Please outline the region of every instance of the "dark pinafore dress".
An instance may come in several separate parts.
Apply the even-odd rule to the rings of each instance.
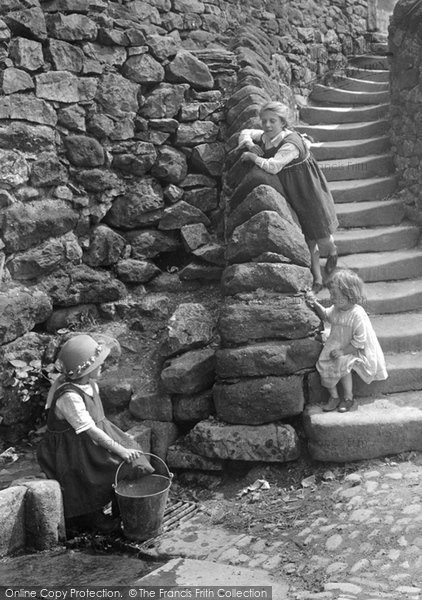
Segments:
[[[93,385],[94,397],[90,396],[71,383],[64,383],[56,391],[49,410],[46,435],[38,446],[37,454],[39,465],[48,478],[57,480],[62,488],[65,518],[71,518],[97,511],[112,500],[115,474],[122,458],[93,442],[85,431],[77,434],[67,421],[58,419],[54,412],[58,398],[67,392],[75,392],[83,398],[87,409],[97,427],[106,433],[115,441],[127,448],[139,448],[135,441],[105,417],[103,407],[97,389]]]
[[[316,161],[306,146],[302,137],[296,132],[292,132],[285,137],[278,146],[266,149],[261,141],[261,145],[265,159],[272,158],[284,144],[291,143],[299,150],[299,157],[285,166],[277,175],[284,191],[285,197],[296,213],[301,227],[305,237],[311,240],[326,238],[336,230],[338,225],[333,198],[324,175]]]

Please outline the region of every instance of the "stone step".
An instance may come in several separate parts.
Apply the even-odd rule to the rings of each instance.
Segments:
[[[374,227],[398,224],[404,219],[404,208],[402,202],[394,199],[390,200],[385,200],[361,202],[345,203],[340,204],[336,209],[337,216],[341,227],[345,228],[368,227]]]
[[[350,77],[337,77],[339,78],[334,78],[333,83],[334,86],[340,89],[353,91],[368,92],[380,92],[389,90],[389,82],[375,81],[368,80]]]
[[[373,177],[391,175],[394,171],[392,156],[388,153],[377,155],[369,155],[364,157],[360,157],[343,159],[328,160],[320,162],[319,164],[327,180],[332,181],[362,179],[372,178]]]
[[[371,49],[374,53],[375,54],[381,55],[385,55],[389,54],[389,46],[388,41],[386,42],[373,42],[371,45]]]
[[[378,252],[382,252],[414,247],[417,243],[419,238],[419,228],[415,225],[404,221],[402,224],[394,226],[349,229],[337,231],[334,235],[339,254],[340,255],[357,253]]]
[[[408,313],[379,315],[372,315],[371,320],[382,348],[385,353],[395,353],[418,352],[422,352],[422,311]]]
[[[347,66],[346,70],[346,74],[353,78],[367,80],[365,81],[389,82],[390,74],[388,70],[380,69],[373,69],[369,70],[364,68]]]
[[[354,140],[363,139],[380,136],[388,132],[390,127],[390,122],[386,119],[380,119],[376,121],[340,124],[336,123],[323,125],[314,125],[300,124],[294,127],[299,132],[308,135],[317,142],[330,142],[346,140]]]
[[[346,180],[329,182],[329,187],[336,203],[359,202],[373,200],[379,200],[386,197],[394,192],[397,186],[397,182],[395,177],[390,175],[385,177],[378,177],[356,180]]]
[[[363,106],[354,107],[356,106],[329,107],[309,105],[301,109],[300,114],[302,120],[311,125],[350,123],[360,123],[366,121],[373,121],[381,119],[388,116],[390,107],[389,103],[375,105]]]
[[[341,267],[349,268],[357,272],[362,279],[366,282],[375,282],[411,279],[422,277],[422,248],[417,247],[413,248],[393,251],[354,254],[339,257],[338,265]]]
[[[397,281],[384,281],[366,284],[365,290],[367,301],[366,305],[369,311],[373,314],[386,314],[399,313],[421,309],[422,303],[422,278],[416,278],[414,279],[408,279]]]
[[[384,153],[390,149],[390,140],[387,135],[359,140],[353,140],[326,142],[318,142],[313,144],[311,149],[313,154],[317,160],[341,159],[357,157],[363,157],[369,155]]]
[[[364,383],[358,376],[354,377],[354,393],[356,397],[376,397],[380,395],[396,393],[422,389],[422,352],[403,352],[392,354],[385,354],[388,378],[382,381],[375,381],[369,385]],[[422,408],[422,394],[420,400]]]
[[[389,91],[357,91],[326,86],[318,84],[314,86],[310,96],[311,101],[320,103],[348,105],[369,105],[385,103],[389,101]]]
[[[386,55],[367,54],[369,55],[364,54],[362,55],[349,56],[349,65],[369,70],[386,70],[388,71],[390,67],[389,59]]]
[[[418,391],[394,394],[390,396],[359,399],[357,411],[343,414],[336,412],[324,413],[319,406],[311,406],[305,411],[303,420],[310,454],[314,459],[322,461],[345,462],[380,457],[413,450],[422,451],[422,402],[421,395]]]

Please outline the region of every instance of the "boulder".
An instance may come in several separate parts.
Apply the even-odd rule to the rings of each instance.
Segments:
[[[299,297],[280,296],[276,298],[257,299],[248,303],[240,302],[231,302],[222,307],[219,324],[221,338],[224,345],[247,343],[254,340],[277,339],[295,339],[307,337],[313,333],[320,323],[314,312],[307,306],[303,298]]]
[[[27,72],[14,67],[10,67],[5,69],[2,73],[1,84],[1,88],[2,92],[6,95],[16,93],[22,91],[33,90],[35,86],[31,76]]]
[[[83,170],[79,170],[75,173],[75,177],[78,183],[82,185],[87,191],[94,192],[103,192],[110,189],[119,189],[121,186],[121,182],[116,174],[107,169],[97,169],[93,169]]]
[[[83,167],[94,167],[103,166],[105,159],[104,149],[96,139],[80,135],[73,135],[65,138],[65,144],[67,156],[69,160],[74,166]]]
[[[129,189],[126,194],[117,197],[114,201],[112,206],[105,219],[108,224],[119,229],[129,230],[155,223],[162,217],[164,204],[162,188],[156,180],[151,178],[145,178],[136,182],[136,185]]]
[[[224,467],[223,461],[216,459],[212,459],[204,457],[199,454],[192,452],[190,449],[186,448],[182,441],[178,441],[168,448],[167,459],[167,463],[170,469],[183,469],[209,471],[222,471]]]
[[[24,549],[26,541],[25,526],[25,511],[24,500],[27,489],[23,486],[13,486],[0,491],[0,514],[2,525],[0,533],[0,557],[4,557],[8,555],[13,554]]]
[[[197,223],[195,224],[186,225],[181,228],[181,234],[184,245],[187,250],[190,251],[194,250],[207,243],[211,241],[210,235],[208,231],[203,223]]]
[[[125,173],[141,176],[149,171],[156,161],[157,157],[157,153],[154,145],[148,142],[138,142],[134,151],[134,153],[125,153],[115,154],[113,159],[112,166],[114,168],[122,171]]]
[[[173,418],[173,412],[172,403],[170,397],[163,393],[140,390],[135,392],[130,401],[129,408],[130,413],[136,418],[142,420],[146,419],[158,421],[172,422]]]
[[[21,253],[14,254],[8,263],[7,267],[13,278],[20,281],[31,280],[44,276],[55,269],[68,263],[76,264],[80,262],[82,257],[82,250],[76,237],[72,231],[62,237],[49,239],[37,246]]]
[[[276,292],[285,293],[302,291],[311,288],[313,279],[311,272],[308,268],[290,264],[265,262],[263,263],[248,263],[229,266],[225,269],[222,280],[222,287],[224,294],[229,295],[261,289],[270,290]]]
[[[205,457],[214,459],[251,461],[256,462],[285,462],[298,459],[300,453],[299,440],[295,431],[290,425],[275,424],[273,423],[259,426],[237,425],[230,425],[211,419],[197,423],[185,438],[185,443],[189,448]]]
[[[127,58],[127,53],[125,48],[117,46],[110,46],[89,42],[85,42],[83,46],[85,55],[97,65],[100,65],[100,71],[107,71],[112,67],[120,70]],[[85,71],[86,69],[86,62],[85,64]]]
[[[42,49],[42,43],[22,37],[16,37],[11,40],[9,47],[9,55],[16,67],[25,69],[27,71],[36,71],[42,67],[44,63],[44,59]]]
[[[85,15],[75,13],[67,15],[56,13],[55,14],[47,15],[46,18],[47,30],[50,37],[70,42],[82,41],[86,40],[94,42],[97,36],[98,28],[96,23]]]
[[[168,186],[163,189],[165,199],[170,203],[175,203],[182,199],[184,194],[183,189],[173,184],[169,184]]]
[[[172,118],[176,116],[180,109],[184,101],[185,94],[189,87],[187,84],[179,85],[172,85],[168,83],[161,83],[154,90],[146,95],[143,103],[138,113],[145,118],[152,119]]]
[[[203,349],[189,351],[179,357],[172,359],[169,363],[163,370],[161,374],[161,380],[166,390],[171,393],[184,394],[194,394],[210,387],[214,383],[215,360],[215,351],[211,349]]]
[[[219,127],[211,121],[195,121],[192,123],[181,123],[177,129],[175,143],[178,146],[196,146],[202,144],[216,141],[219,131]]]
[[[131,257],[138,259],[152,258],[164,252],[173,252],[180,248],[180,241],[171,233],[162,232],[157,230],[145,230],[143,231],[136,231],[128,232],[125,236],[131,247]]]
[[[160,269],[153,263],[149,261],[145,261],[134,259],[119,260],[116,266],[116,271],[118,278],[126,283],[143,283],[147,282],[155,276],[160,273]]]
[[[213,399],[213,394],[212,389],[209,389],[197,394],[184,396],[173,396],[173,417],[174,421],[184,423],[195,422],[206,419],[211,415],[215,413],[215,409]]]
[[[170,183],[179,183],[186,177],[187,171],[187,161],[184,153],[176,149],[169,146],[161,146],[158,151],[158,157],[156,162],[152,169],[152,175],[165,182]]]
[[[55,147],[55,132],[49,127],[41,125],[33,125],[26,123],[17,121],[0,128],[0,148],[7,149],[12,147],[16,151],[24,152],[37,155],[42,152],[47,151],[52,151]]]
[[[99,225],[91,232],[91,236],[89,248],[84,257],[84,262],[93,267],[104,266],[110,266],[116,264],[121,257],[126,247],[126,242],[124,238],[112,229],[104,225]]]
[[[178,39],[172,35],[167,35],[165,36],[157,34],[151,34],[147,36],[146,42],[154,58],[160,61],[164,61],[166,59],[175,55],[180,48],[181,45],[180,38]]]
[[[47,295],[39,289],[19,287],[4,289],[0,293],[0,345],[5,344],[23,335],[32,329],[36,324],[43,323],[49,316],[52,310],[52,305]]]
[[[273,211],[262,211],[252,217],[246,222],[235,229],[227,246],[227,258],[230,263],[240,263],[249,261],[263,252],[268,251],[282,254],[298,265],[305,266],[310,266],[310,256],[308,247],[300,228],[295,224],[283,218],[277,213]]]
[[[13,94],[0,99],[0,118],[5,119],[29,121],[53,127],[57,124],[57,114],[53,107],[45,101],[37,98],[32,94]]]
[[[11,12],[4,15],[3,19],[13,34],[19,36],[37,40],[43,42],[47,37],[46,23],[43,11],[38,5],[30,8]]]
[[[209,226],[210,222],[207,216],[199,209],[181,200],[173,205],[165,209],[162,217],[159,223],[159,229],[164,230],[169,230],[180,229],[186,225],[196,223],[202,223],[207,226]]]
[[[33,481],[22,481],[19,485],[24,485],[26,489],[25,504],[25,517],[26,539],[27,547],[41,551],[53,548],[66,539],[62,493],[59,483],[54,480],[45,480]]]
[[[83,51],[81,49],[74,45],[64,41],[53,39],[49,39],[49,56],[56,71],[66,71],[78,74],[82,72],[85,58]]]
[[[207,143],[196,145],[193,149],[191,157],[191,161],[193,166],[203,173],[212,177],[217,177],[221,176],[225,158],[225,154],[224,145],[219,142],[213,142],[211,143]]]
[[[321,351],[321,344],[313,338],[305,338],[292,341],[266,342],[243,346],[238,348],[229,348],[217,350],[216,355],[216,374],[219,379],[235,379],[239,378],[290,375],[303,369],[313,369]]]
[[[218,190],[214,187],[207,187],[203,188],[198,188],[190,189],[185,191],[183,197],[184,201],[200,209],[205,213],[210,212],[218,207],[218,203],[219,197]]]
[[[71,105],[73,106],[66,107],[58,111],[58,122],[60,126],[66,128],[71,131],[78,133],[86,133],[86,113],[83,107],[78,105]]]
[[[177,308],[168,321],[166,334],[164,338],[161,350],[162,355],[166,357],[172,356],[188,350],[208,345],[211,341],[213,337],[216,324],[215,316],[203,305],[199,303],[182,303]]]
[[[225,249],[223,245],[216,243],[210,243],[202,246],[194,250],[193,251],[194,256],[206,262],[211,264],[220,266],[224,266],[225,262]]]
[[[138,109],[138,100],[137,98],[139,86],[119,74],[110,72],[103,75],[99,82],[96,98],[106,115],[119,118],[124,117],[128,113],[135,113]]]
[[[55,309],[45,323],[44,327],[47,332],[54,333],[62,329],[71,329],[77,327],[84,323],[95,323],[99,318],[99,312],[97,306],[94,304],[81,304],[81,305],[65,308]]]
[[[16,187],[26,183],[29,178],[29,166],[23,154],[13,150],[4,150],[0,149],[0,184],[5,184],[8,186]]]
[[[162,82],[164,78],[164,69],[159,62],[157,62],[150,54],[140,54],[138,55],[130,56],[123,65],[122,74],[130,80],[136,83],[145,85],[152,84],[156,84]]]
[[[91,268],[86,265],[79,265],[66,268],[57,271],[43,279],[40,286],[51,298],[55,306],[61,306],[66,307],[81,304],[112,302],[122,299],[126,296],[126,288],[120,281],[114,278],[107,272]]]
[[[49,71],[51,72],[39,74],[35,77],[36,85],[36,96],[45,100],[66,103],[74,103],[79,101],[78,84],[78,80],[76,76],[66,71]]]
[[[4,210],[2,223],[3,235],[2,237],[7,253],[22,251],[39,244],[51,237],[59,237],[74,229],[79,221],[79,214],[65,202],[60,200],[42,200],[44,201],[29,202],[23,205],[17,203]]]
[[[236,424],[258,425],[268,423],[297,415],[303,411],[304,404],[303,385],[303,376],[292,375],[287,377],[269,377],[246,379],[236,383],[215,383],[213,391],[213,396],[217,417],[223,421]]]
[[[207,65],[198,59],[190,52],[186,50],[179,50],[174,58],[166,67],[166,77],[168,81],[175,83],[187,83],[196,89],[212,89],[214,86],[214,79]]]
[[[48,187],[66,184],[68,180],[68,174],[66,169],[60,161],[56,153],[50,152],[43,152],[37,156],[36,160],[32,165],[30,183],[35,187]]]

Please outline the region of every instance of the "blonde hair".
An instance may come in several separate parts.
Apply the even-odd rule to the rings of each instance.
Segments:
[[[332,274],[327,284],[328,290],[335,288],[351,303],[356,304],[363,304],[365,301],[364,288],[364,284],[361,278],[353,270],[342,268],[337,268]]]
[[[281,102],[277,101],[269,101],[264,104],[261,108],[259,114],[260,118],[262,118],[264,112],[268,111],[272,112],[277,115],[284,124],[284,128],[288,127],[291,123],[292,120],[291,115],[291,109],[286,105]]]

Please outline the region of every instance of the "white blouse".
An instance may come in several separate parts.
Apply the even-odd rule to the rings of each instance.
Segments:
[[[267,172],[273,174],[277,174],[288,164],[295,159],[299,157],[299,149],[293,144],[287,141],[277,152],[274,157],[266,159],[259,157],[255,160],[255,164]],[[262,141],[266,150],[277,147],[286,136],[292,132],[289,130],[284,130],[276,136],[272,138],[267,137],[263,130],[257,129],[243,129],[239,135],[239,145],[244,144],[251,146],[257,142]]]

